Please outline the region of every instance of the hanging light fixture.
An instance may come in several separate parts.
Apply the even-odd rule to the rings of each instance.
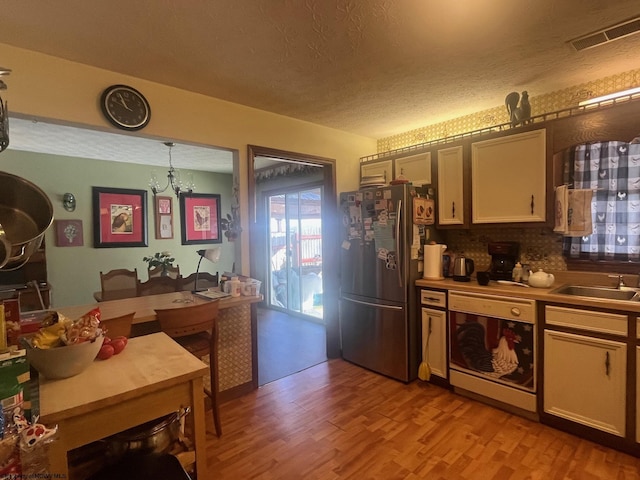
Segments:
[[[598,106],[595,104],[608,104],[612,103],[617,99],[623,97],[629,97],[629,99],[633,99],[637,98],[640,93],[640,87],[635,87],[622,91],[620,91],[598,97],[589,99],[579,102],[579,106],[583,106],[587,108],[591,106]]]
[[[165,191],[170,188],[174,191],[177,197],[184,192],[190,193],[196,188],[191,177],[188,182],[183,182],[181,178],[180,172],[173,167],[171,151],[174,146],[174,142],[163,142],[169,149],[169,168],[167,176],[168,180],[166,186],[160,190],[160,184],[155,171],[152,171],[150,180],[149,181],[149,186],[153,192],[154,196]]]

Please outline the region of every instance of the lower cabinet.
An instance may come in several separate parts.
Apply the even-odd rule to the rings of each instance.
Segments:
[[[432,309],[422,307],[422,361],[427,361],[430,367],[431,375],[435,375],[447,380],[447,358],[446,311]]]
[[[626,387],[626,372],[627,345],[620,342],[546,329],[544,335],[544,412],[622,437],[625,436]]]

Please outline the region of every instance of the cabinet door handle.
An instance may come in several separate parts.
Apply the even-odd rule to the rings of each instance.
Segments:
[[[531,215],[535,214],[534,213],[534,205],[535,207],[534,199],[534,195],[532,195],[531,198],[531,205],[530,203],[531,209]]]
[[[455,218],[455,202],[452,202],[452,218]]]
[[[607,377],[611,376],[610,375],[610,356],[609,352],[606,352],[605,357],[605,372]]]

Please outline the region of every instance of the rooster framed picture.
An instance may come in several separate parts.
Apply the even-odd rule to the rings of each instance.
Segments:
[[[182,245],[196,244],[209,244],[222,243],[221,228],[221,217],[220,194],[212,194],[189,193],[180,195],[181,235],[181,241]]]

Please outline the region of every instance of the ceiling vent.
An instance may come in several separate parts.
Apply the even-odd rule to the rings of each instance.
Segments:
[[[575,48],[576,51],[579,51],[616,40],[640,32],[640,17],[627,21],[606,29],[570,41],[571,45]]]

